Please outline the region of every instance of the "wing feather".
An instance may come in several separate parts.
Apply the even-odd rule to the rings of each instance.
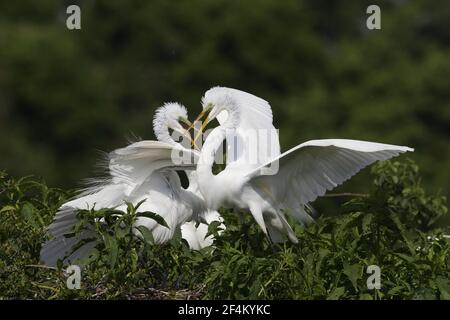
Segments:
[[[185,169],[195,168],[194,164],[198,157],[198,152],[158,141],[140,141],[123,148],[115,150],[109,154],[109,177],[94,182],[94,186],[85,190],[79,197],[64,204],[56,214],[53,222],[48,228],[48,232],[53,238],[44,244],[41,251],[41,260],[48,265],[55,266],[58,259],[62,259],[66,262],[73,261],[87,255],[97,242],[89,242],[71,254],[72,247],[82,240],[96,235],[92,231],[87,230],[72,238],[65,237],[66,234],[73,232],[73,228],[78,221],[76,215],[78,209],[105,208],[114,208],[126,212],[125,200],[135,205],[142,200],[149,198],[149,201],[140,206],[139,211],[151,211],[160,214],[168,222],[169,228],[157,224],[153,219],[142,218],[136,223],[147,226],[154,234],[156,242],[164,242],[173,236],[177,224],[184,222],[192,211],[186,203],[180,204],[180,195],[181,185],[178,177],[174,170],[178,168]]]
[[[249,173],[247,177],[252,185],[258,189],[260,185],[268,186],[269,190],[275,196],[275,200],[290,211],[297,219],[301,220],[305,218],[304,206],[350,178],[362,169],[378,160],[386,160],[413,149],[408,147],[345,139],[326,139],[324,140],[312,140],[299,145],[291,149]],[[279,161],[279,171],[272,175],[263,175],[263,169],[274,164]]]

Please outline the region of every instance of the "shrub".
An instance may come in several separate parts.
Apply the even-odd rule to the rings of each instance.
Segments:
[[[71,194],[58,189],[48,188],[44,183],[25,178],[16,181],[5,173],[0,174],[0,298],[81,298],[85,299],[108,298],[206,298],[237,299],[450,299],[450,240],[445,235],[449,230],[435,228],[433,224],[447,213],[445,197],[427,195],[421,186],[418,168],[412,161],[400,162],[378,162],[372,169],[374,180],[372,191],[366,196],[352,199],[340,207],[336,215],[323,214],[308,227],[292,223],[299,240],[298,244],[285,243],[273,245],[262,233],[249,214],[240,219],[232,212],[223,212],[227,228],[219,237],[216,225],[210,225],[210,232],[216,235],[215,246],[191,252],[178,231],[173,240],[163,245],[155,245],[148,231],[141,229],[139,238],[134,235],[132,224],[136,216],[136,208],[129,204],[125,214],[109,209],[79,211],[80,229],[85,223],[96,224],[97,245],[91,256],[83,262],[82,290],[70,290],[66,288],[63,268],[53,269],[38,267],[40,246],[45,236],[45,228],[51,221],[56,210]],[[381,289],[369,290],[367,284],[367,267],[375,264],[381,269]],[[156,214],[144,213],[163,223]],[[95,223],[102,216],[107,223]]]

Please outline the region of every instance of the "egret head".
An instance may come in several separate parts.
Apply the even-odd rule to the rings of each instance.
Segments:
[[[159,141],[171,143],[175,143],[174,139],[170,135],[169,129],[191,140],[190,134],[188,132],[183,126],[184,125],[187,127],[191,126],[191,123],[188,119],[187,115],[187,111],[185,107],[178,103],[170,102],[172,103],[166,103],[161,107],[156,110],[153,122],[154,133]]]
[[[233,93],[232,89],[227,88],[223,87],[215,87],[208,90],[202,98],[203,114],[208,114],[207,119],[210,121],[214,119],[218,116],[223,117],[221,120],[226,120],[229,115],[238,113],[237,107],[237,103]]]
[[[239,119],[239,110],[237,101],[236,101],[233,89],[222,87],[215,87],[207,90],[201,101],[203,109],[194,122],[194,124],[202,119],[206,115],[201,127],[193,142],[195,144],[196,141],[203,132],[205,128],[211,120],[218,118],[222,127],[233,129],[238,125]]]

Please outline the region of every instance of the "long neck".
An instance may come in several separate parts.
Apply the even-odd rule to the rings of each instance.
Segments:
[[[216,154],[227,134],[227,130],[235,130],[239,123],[240,119],[240,114],[237,106],[231,104],[225,109],[228,114],[227,120],[218,127],[215,128],[208,136],[202,148],[196,170],[198,179],[198,185],[200,190],[204,197],[209,209],[218,209],[223,199],[223,189],[220,185],[220,181],[218,181],[218,177],[213,174],[212,169]]]
[[[156,137],[158,141],[164,142],[173,145],[179,145],[179,143],[174,140],[170,134],[168,125],[164,122],[163,122],[154,127],[154,132]]]
[[[212,170],[215,158],[215,155],[222,143],[225,138],[225,129],[221,126],[214,129],[208,136],[201,150],[201,152],[197,166],[196,171],[198,179],[198,185],[202,194],[203,194],[206,200],[209,191],[215,192],[214,188],[214,184],[217,178],[213,173]]]

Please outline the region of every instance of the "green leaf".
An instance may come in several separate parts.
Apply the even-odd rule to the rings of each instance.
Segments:
[[[15,206],[7,205],[3,207],[0,211],[0,213],[8,211],[12,211],[16,210],[16,207]]]
[[[21,214],[24,219],[35,228],[45,225],[44,221],[42,219],[36,209],[33,205],[27,202],[23,206],[21,210]]]
[[[366,293],[362,293],[361,295],[360,293],[359,299],[362,300],[373,300],[373,298],[371,294]]]
[[[358,281],[361,277],[362,273],[362,268],[359,264],[355,264],[351,265],[346,263],[344,263],[344,268],[343,272],[348,278],[351,282],[356,292],[358,291],[357,286],[357,279]]]
[[[131,202],[125,202],[127,206],[127,213],[134,213],[137,208],[135,208]],[[143,202],[139,203],[139,206],[141,203]]]
[[[446,300],[450,300],[450,280],[446,278],[440,276],[436,278],[436,284],[440,292],[440,299]]]
[[[119,251],[117,240],[113,237],[109,235],[105,235],[104,238],[105,246],[108,252],[108,263],[112,269],[115,265],[117,261],[118,253],[118,249]]]
[[[345,288],[343,287],[335,287],[327,298],[327,300],[337,300],[342,297],[345,293]]]
[[[139,226],[135,228],[141,233],[141,234],[144,240],[144,242],[150,245],[154,244],[154,238],[152,233],[149,229],[144,226]]]
[[[215,237],[218,237],[219,235],[219,231],[224,230],[220,227],[222,223],[219,221],[212,221],[208,226],[208,231],[206,235],[205,234],[205,239],[209,236],[211,235]]]
[[[136,210],[138,210],[141,205],[146,201],[148,200],[146,199],[144,199],[142,200],[136,204],[137,205],[133,208]]]
[[[121,226],[121,225],[119,222],[115,227],[115,235],[118,239],[122,239],[123,238],[130,234],[130,228],[126,226]]]
[[[410,236],[408,232],[407,233],[404,225],[400,220],[397,214],[393,212],[392,212],[388,215],[395,224],[399,230],[401,235],[408,247],[408,250],[409,248],[411,254],[414,254],[415,252],[415,248],[414,244],[410,238]]]
[[[172,238],[169,242],[172,245],[176,247],[184,240],[187,244],[187,241],[186,240],[182,238],[182,234],[180,226],[176,227],[174,234]],[[189,245],[186,246],[189,247]]]
[[[137,215],[137,217],[146,217],[154,220],[159,224],[170,229],[163,217],[155,213],[148,211],[144,211],[146,212],[139,212]]]
[[[366,213],[368,214],[365,214],[362,220],[362,229],[364,234],[370,233],[371,229],[370,230],[371,225],[373,222],[374,215],[370,213]]]
[[[393,253],[393,255],[397,256],[406,261],[410,263],[414,263],[416,260],[416,258],[412,256],[407,255],[402,253]]]
[[[132,248],[130,253],[131,263],[131,267],[132,271],[136,271],[137,269],[138,255],[135,248]]]

